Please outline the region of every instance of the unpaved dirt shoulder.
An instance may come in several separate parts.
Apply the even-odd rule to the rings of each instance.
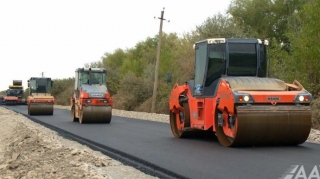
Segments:
[[[141,112],[129,111],[114,109],[112,109],[112,115],[116,116],[132,118],[137,119],[147,120],[159,122],[169,123],[169,115],[164,114],[160,114]],[[310,132],[307,142],[315,143],[320,144],[320,130],[312,129]],[[70,109],[70,106],[67,106],[55,105],[55,108],[64,109]]]
[[[315,143],[320,144],[320,130],[312,129],[311,129],[307,142]]]
[[[0,107],[0,119],[1,123],[0,128],[0,178],[23,178],[21,179],[31,178],[94,178],[98,179],[103,178],[111,179],[126,178],[156,178],[139,171],[132,167],[124,165],[120,162],[113,159],[76,142],[62,138],[55,132],[38,124],[31,121],[25,117],[10,110]]]

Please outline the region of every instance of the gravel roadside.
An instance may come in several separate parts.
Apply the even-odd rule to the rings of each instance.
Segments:
[[[57,133],[34,122],[19,114],[7,109],[0,107],[0,119],[1,123],[0,128],[0,179],[6,179],[19,178],[23,179],[32,178],[37,178],[41,179],[46,178],[73,178],[112,179],[126,179],[137,178],[146,179],[157,178],[146,174],[132,167],[125,165],[118,161],[114,160],[109,157],[76,142],[60,137]]]

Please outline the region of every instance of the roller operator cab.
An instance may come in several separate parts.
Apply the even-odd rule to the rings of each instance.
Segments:
[[[75,73],[75,87],[74,93],[70,100],[71,110],[71,121],[78,121],[81,123],[110,123],[112,115],[112,108],[113,100],[108,91],[106,83],[106,70],[103,68],[78,68]]]
[[[53,115],[54,107],[54,98],[51,94],[51,90],[53,85],[53,81],[49,78],[41,77],[31,77],[28,81],[29,92],[27,100],[28,108],[28,114],[31,115]]]
[[[194,78],[187,82],[183,85],[175,84],[170,95],[170,124],[173,135],[179,138],[188,136],[197,130],[203,130],[214,131],[220,143],[224,146],[229,146],[248,145],[252,146],[263,145],[297,145],[303,143],[307,138],[311,129],[311,115],[310,104],[312,100],[312,96],[296,79],[292,84],[286,83],[282,80],[268,77],[268,66],[267,51],[268,41],[257,39],[236,39],[214,38],[194,43],[195,59]]]

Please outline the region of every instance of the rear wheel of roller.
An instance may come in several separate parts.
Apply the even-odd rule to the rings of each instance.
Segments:
[[[216,108],[215,113],[215,121],[216,131],[216,135],[219,141],[223,146],[228,147],[232,145],[234,140],[234,139],[228,136],[224,133],[223,125],[228,125],[224,123],[223,114],[218,108]],[[235,118],[234,124],[233,128],[236,128],[237,124],[237,118]]]
[[[79,120],[79,118],[76,118],[75,115],[75,108],[74,104],[71,108],[71,121],[74,122],[78,122]]]
[[[83,118],[83,110],[81,110],[79,116],[79,122],[80,124],[84,123]]]
[[[187,102],[184,102],[183,104],[184,112],[174,113],[170,111],[170,125],[173,135],[178,138],[184,138],[189,137],[191,132],[189,131],[184,131],[185,127],[190,127],[190,113],[189,106]]]

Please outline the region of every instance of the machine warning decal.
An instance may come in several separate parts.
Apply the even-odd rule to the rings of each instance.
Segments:
[[[194,119],[196,119],[197,121],[198,117],[198,116],[196,112],[192,112]]]
[[[228,93],[224,94],[221,94],[220,97],[223,98],[230,98],[230,94],[226,94]]]
[[[202,89],[202,86],[199,84],[197,84],[196,87],[196,91],[197,93],[201,93]]]

